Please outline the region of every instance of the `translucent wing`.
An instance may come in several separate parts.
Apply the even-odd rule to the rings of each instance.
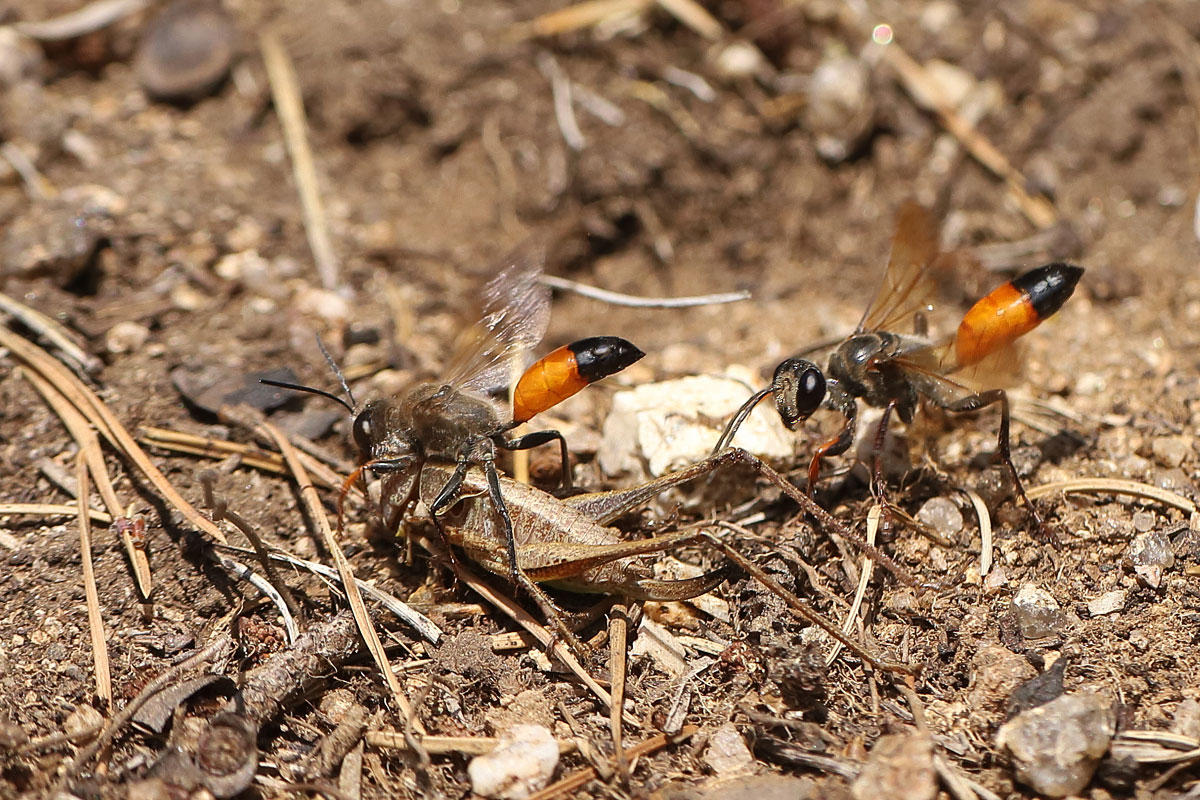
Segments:
[[[540,281],[544,260],[541,248],[527,241],[505,259],[500,269],[484,286],[482,292],[482,317],[478,323],[465,331],[444,378],[445,382],[458,388],[491,391],[506,386],[509,382],[511,358],[537,344],[543,337],[548,327],[550,310],[550,289]]]
[[[856,332],[875,330],[896,330],[898,326],[907,325],[916,313],[928,305],[937,289],[928,270],[939,257],[937,230],[929,212],[915,203],[907,202],[899,210],[889,261],[882,284],[859,324]]]
[[[936,343],[909,351],[889,362],[903,369],[912,383],[923,393],[944,404],[988,389],[1005,388],[1014,384],[1019,374],[1021,356],[1019,343],[1015,342],[996,351],[980,361],[966,366],[957,363],[953,336]]]

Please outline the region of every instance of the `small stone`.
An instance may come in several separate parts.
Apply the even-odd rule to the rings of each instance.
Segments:
[[[351,311],[349,303],[341,296],[332,291],[310,287],[303,289],[297,293],[295,300],[296,310],[302,314],[313,315],[334,323],[343,323],[350,317]]]
[[[1152,455],[1162,466],[1170,468],[1179,467],[1187,456],[1191,449],[1191,442],[1190,437],[1178,436],[1163,436],[1155,439],[1151,444]]]
[[[718,73],[726,79],[735,80],[754,76],[760,74],[768,67],[761,51],[751,43],[742,41],[735,41],[721,49],[717,54],[715,60],[715,66]]]
[[[726,723],[713,733],[703,757],[706,764],[719,776],[747,769],[754,761],[742,735],[732,723]]]
[[[909,800],[933,800],[937,795],[937,780],[933,764],[933,749],[931,738],[916,733],[887,735],[880,738],[873,747],[867,762],[851,787],[851,793],[855,800],[876,800],[880,798],[905,798]]]
[[[1039,639],[1054,635],[1066,624],[1066,618],[1055,599],[1048,592],[1033,584],[1025,583],[1012,601],[1012,609],[1019,631],[1024,639]]]
[[[149,328],[140,323],[132,321],[121,321],[110,328],[105,337],[105,347],[110,354],[122,354],[135,352],[141,349],[151,334]]]
[[[5,715],[0,714],[0,753],[14,750],[28,741],[29,737],[22,727],[18,725]]]
[[[1150,511],[1142,510],[1134,513],[1132,519],[1132,523],[1135,531],[1142,533],[1147,532],[1153,529],[1156,523],[1156,517],[1154,513]]]
[[[1095,617],[1123,610],[1127,600],[1127,592],[1123,590],[1113,590],[1089,601],[1087,607],[1090,614]]]
[[[1175,709],[1171,726],[1172,732],[1195,739],[1200,739],[1200,702],[1195,698],[1189,697],[1180,702]]]
[[[64,732],[72,736],[96,729],[104,723],[104,717],[98,710],[89,705],[78,705],[63,723]]]
[[[541,725],[516,725],[501,736],[497,748],[491,752],[474,758],[467,767],[474,793],[485,797],[506,800],[522,800],[547,785],[557,766],[559,758],[558,746],[549,729]]]
[[[997,711],[1003,707],[1011,695],[1019,686],[1038,674],[1025,658],[998,644],[985,644],[978,649],[972,658],[971,671],[972,681],[967,697],[967,705],[973,711]]]
[[[1051,797],[1062,797],[1079,793],[1089,782],[1115,731],[1115,716],[1110,699],[1091,691],[1062,695],[1043,705],[1023,712],[1000,728],[996,738],[997,746],[1009,750],[1019,779],[1040,794]]]
[[[145,32],[134,58],[134,73],[146,93],[156,99],[187,102],[198,100],[208,94],[220,84],[228,73],[234,57],[236,33],[231,18],[217,3],[206,0],[177,0],[156,17]]]
[[[943,497],[935,497],[923,504],[917,514],[917,520],[928,526],[943,537],[950,537],[958,533],[963,528],[963,516],[957,505],[947,498]]]
[[[870,72],[862,61],[844,54],[836,54],[825,59],[812,74],[808,88],[808,100],[803,113],[805,127],[816,136],[816,150],[823,159],[836,164],[851,156],[874,122],[874,104],[870,90]]]
[[[1144,629],[1139,629],[1134,630],[1129,633],[1127,639],[1129,643],[1139,651],[1146,651],[1150,645],[1150,638]]]
[[[1162,584],[1163,571],[1173,566],[1175,561],[1174,550],[1167,534],[1162,529],[1137,535],[1129,545],[1128,558],[1139,578],[1152,588],[1157,588]]]
[[[706,457],[720,437],[723,426],[750,395],[755,379],[745,370],[735,370],[736,377],[698,376],[642,385],[632,390],[617,393],[613,398],[612,408],[603,426],[603,439],[598,452],[598,463],[606,474],[659,475],[692,464]],[[793,455],[795,438],[784,426],[770,403],[763,403],[744,421],[732,443],[768,460],[779,460]]]
[[[0,91],[18,83],[27,78],[34,77],[43,63],[42,52],[35,41],[19,33],[10,26],[2,26],[0,30]]]

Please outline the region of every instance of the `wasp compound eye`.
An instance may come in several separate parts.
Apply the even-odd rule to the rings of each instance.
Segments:
[[[781,363],[775,371],[772,383],[772,389],[776,408],[783,422],[789,429],[793,429],[817,410],[826,395],[826,383],[823,373],[813,362],[797,358],[789,358]]]
[[[374,443],[374,430],[373,419],[375,415],[375,404],[369,404],[354,418],[352,430],[353,438],[361,456],[369,456]]]

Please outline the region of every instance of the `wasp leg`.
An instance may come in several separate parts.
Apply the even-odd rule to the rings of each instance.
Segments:
[[[520,567],[517,559],[515,533],[512,520],[502,494],[497,470],[494,461],[494,452],[482,453],[483,469],[487,479],[490,500],[501,519],[505,532],[511,582],[526,592],[537,603],[543,614],[553,627],[556,638],[564,642],[576,657],[582,659],[586,657],[586,650],[578,638],[567,625],[559,609],[540,587],[529,578]],[[552,651],[555,639],[550,641],[547,650]]]
[[[452,504],[459,492],[471,463],[467,456],[461,455],[458,460],[454,471],[440,491],[429,508],[429,514],[439,535],[441,543],[446,552],[453,570],[457,573],[457,561],[447,533],[443,525],[439,514]]]
[[[814,493],[816,484],[818,480],[822,459],[843,454],[853,444],[856,424],[856,407],[853,403],[843,408],[845,419],[843,427],[835,437],[824,442],[817,446],[810,460],[808,475],[807,495],[811,499]]]
[[[493,437],[492,441],[498,446],[506,450],[512,451],[532,449],[555,440],[559,442],[562,465],[560,482],[561,488],[570,489],[574,485],[570,468],[568,446],[561,433],[555,430],[545,430],[531,433],[515,438],[506,440],[500,435]]]
[[[1028,496],[1012,459],[1010,444],[1010,407],[1006,392],[1002,389],[994,389],[969,396],[943,406],[949,412],[964,412],[982,409],[994,404],[1000,404],[1001,418],[997,440],[997,453],[1010,472],[1017,492],[1028,511],[1035,525],[1039,539],[1056,547],[1061,546],[1061,539],[1057,532],[1046,523],[1033,502]]]

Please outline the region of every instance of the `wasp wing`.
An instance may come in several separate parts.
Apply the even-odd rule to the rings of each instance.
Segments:
[[[482,316],[478,323],[464,331],[444,378],[446,383],[456,387],[488,392],[502,388],[509,383],[512,358],[533,347],[543,338],[549,324],[551,289],[540,281],[544,260],[542,248],[530,242],[526,242],[505,258],[500,269],[484,286],[481,294]]]
[[[916,313],[928,307],[937,290],[929,269],[938,259],[939,254],[937,230],[929,211],[914,202],[907,202],[899,209],[889,260],[882,284],[855,331],[896,330],[899,325],[909,322]]]
[[[1004,388],[1016,384],[1021,362],[1021,348],[1014,342],[990,354],[980,361],[967,365],[960,364],[956,357],[955,337],[951,336],[928,346],[912,349],[888,362],[902,369],[908,378],[918,390],[939,405],[947,405],[966,397],[989,389]]]

